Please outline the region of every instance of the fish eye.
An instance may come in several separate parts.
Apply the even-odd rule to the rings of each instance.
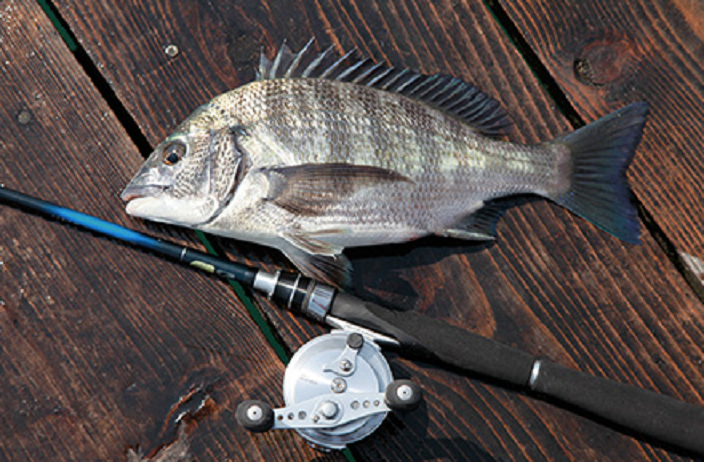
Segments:
[[[165,147],[162,153],[163,160],[165,164],[169,165],[173,165],[180,161],[180,160],[186,152],[186,148],[185,144],[179,141],[177,141],[169,144]]]

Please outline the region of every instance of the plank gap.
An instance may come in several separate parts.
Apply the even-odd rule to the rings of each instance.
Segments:
[[[578,129],[586,124],[584,120],[575,109],[541,60],[525,39],[517,27],[497,0],[485,0],[484,2],[491,14],[516,48],[538,80],[555,103],[558,109],[567,119],[574,129]]]
[[[275,328],[273,324],[262,309],[257,307],[254,303],[251,296],[245,293],[245,290],[241,284],[228,278],[229,283],[238,297],[243,303],[248,311],[250,316],[257,325],[267,341],[284,364],[288,364],[292,354],[291,350],[285,346],[286,344]],[[210,241],[203,231],[196,231],[196,235],[205,246],[208,252],[214,255],[227,255],[224,249],[219,245],[217,241]]]
[[[683,254],[679,251],[674,243],[657,223],[651,214],[641,202],[637,200],[637,205],[640,219],[642,220],[645,226],[655,239],[658,244],[678,271],[684,278],[695,294],[700,300],[704,301],[704,287],[699,275],[695,273],[694,268],[689,265],[685,260]]]
[[[59,19],[55,9],[54,9],[48,4],[48,0],[36,0],[41,8],[68,47],[71,52],[75,52],[77,48],[77,42],[68,29]]]
[[[138,149],[141,155],[145,158],[150,154],[153,148],[135,120],[120,100],[111,86],[90,57],[86,50],[75,36],[55,5],[51,0],[37,0],[39,5],[74,55],[77,61],[101,96],[105,101]]]

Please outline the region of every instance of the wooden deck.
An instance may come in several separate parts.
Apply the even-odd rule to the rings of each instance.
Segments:
[[[295,50],[313,36],[341,51],[354,47],[377,59],[430,73],[442,72],[466,79],[501,101],[515,122],[512,141],[539,143],[634,101],[650,101],[652,113],[629,176],[641,207],[643,245],[627,245],[557,207],[540,200],[514,209],[500,222],[498,243],[486,247],[436,240],[350,253],[355,266],[355,290],[364,297],[419,311],[571,367],[704,405],[704,190],[700,184],[704,168],[704,7],[695,0],[610,1],[488,0],[262,0],[189,2],[173,0],[102,2],[57,0],[43,2],[0,1],[0,183],[115,222],[200,247],[191,231],[154,225],[127,217],[118,194],[149,151],[195,108],[217,94],[252,80],[261,47],[272,53],[285,38]],[[293,432],[247,433],[235,423],[235,409],[241,400],[257,398],[280,406],[284,363],[231,287],[160,259],[6,207],[0,209],[0,460],[177,460],[345,460],[341,453],[317,453]],[[416,413],[390,416],[376,434],[350,448],[356,461],[459,460],[686,460],[691,456],[623,433],[595,421],[486,381],[391,356],[394,374],[416,380],[425,390],[426,403]],[[252,296],[285,350],[291,352],[325,330]],[[291,268],[276,251],[218,239],[231,258],[270,268]],[[59,18],[53,24],[43,5],[49,5]]]

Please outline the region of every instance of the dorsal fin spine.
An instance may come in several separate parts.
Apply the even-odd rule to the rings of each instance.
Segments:
[[[451,100],[459,95],[461,91],[460,87],[454,89],[455,90],[444,95],[439,95],[433,102],[439,106],[447,107]]]
[[[420,74],[415,74],[417,75],[414,75],[405,82],[400,85],[400,86],[396,88],[395,87],[393,91],[398,93],[402,93],[410,88],[422,77]]]
[[[462,87],[460,79],[453,78],[443,91],[434,97],[433,101],[437,104],[442,106],[447,107],[446,105],[451,99],[460,94]]]
[[[332,50],[334,46],[330,46],[318,55],[308,66],[304,71],[301,76],[301,77],[305,78],[309,78],[315,69],[329,54]]]
[[[438,90],[438,87],[446,83],[444,78],[441,76],[434,80],[436,81],[427,87],[429,88],[424,89],[422,93],[416,93],[413,95],[419,99],[430,101],[432,99],[429,95]]]
[[[448,107],[448,110],[458,114],[467,108],[467,106],[471,105],[476,98],[476,91],[469,91],[465,92],[461,98],[459,98],[457,102]],[[474,88],[471,89],[474,90]]]
[[[365,79],[372,75],[379,69],[383,67],[382,63],[377,63],[369,68],[357,77],[350,82],[352,83],[359,84],[363,84],[369,86],[371,86],[370,82],[363,83]]]
[[[273,63],[269,71],[269,78],[271,79],[276,78],[276,74],[284,53],[287,48],[286,44],[284,43],[277,54]]]
[[[345,54],[323,72],[323,74],[318,78],[323,79],[329,78],[334,71],[346,60],[357,50],[353,49]]]
[[[368,82],[367,81],[367,85],[371,86],[375,86],[382,80],[395,71],[395,67],[389,67],[383,71],[378,75]]]
[[[315,38],[311,38],[308,42],[303,48],[296,56],[293,62],[289,68],[285,73],[284,78],[291,78],[294,74],[303,58],[305,56],[315,40]]]
[[[407,69],[403,69],[398,71],[394,77],[389,81],[384,84],[381,89],[385,91],[396,91],[396,88],[394,87],[403,76],[411,72]]]
[[[336,80],[344,81],[346,78],[371,61],[369,58],[364,58],[366,59],[361,60],[357,63],[351,66],[347,69],[337,76]]]

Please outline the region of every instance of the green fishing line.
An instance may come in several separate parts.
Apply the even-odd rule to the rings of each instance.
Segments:
[[[228,282],[233,289],[238,299],[243,303],[249,314],[277,355],[284,364],[288,364],[290,358],[285,348],[277,339],[273,331],[260,311],[255,305],[240,283],[228,278]],[[196,235],[205,247],[207,252],[218,257],[218,253],[214,248],[207,237],[202,231],[196,230]]]
[[[49,19],[57,31],[68,47],[71,52],[75,52],[78,48],[75,40],[69,31],[64,26],[53,7],[47,0],[37,0],[37,2]]]

